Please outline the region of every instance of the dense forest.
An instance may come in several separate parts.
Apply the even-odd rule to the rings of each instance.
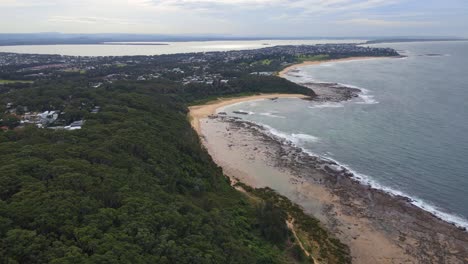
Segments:
[[[71,131],[44,129],[28,126],[0,133],[0,255],[1,263],[287,263],[308,261],[294,243],[293,238],[287,228],[285,211],[270,203],[254,204],[246,197],[232,188],[228,179],[201,146],[198,137],[187,122],[187,104],[216,95],[265,92],[292,92],[313,95],[310,90],[276,77],[248,76],[220,91],[208,91],[196,86],[183,87],[165,82],[115,82],[92,90],[85,86],[86,78],[49,80],[21,86],[1,96],[2,105],[12,100],[37,110],[60,109],[70,121],[83,118],[87,121],[81,130]],[[98,104],[102,110],[96,115],[88,111]]]
[[[350,263],[349,248],[329,234],[317,220],[305,215],[301,208],[269,189],[257,190],[241,185],[245,192],[238,192],[202,146],[187,117],[188,106],[205,102],[218,97],[266,93],[299,93],[314,97],[312,90],[275,76],[275,72],[295,62],[354,56],[394,56],[399,54],[392,49],[370,48],[349,44],[311,46],[281,46],[257,50],[129,57],[74,57],[68,56],[0,53],[0,263],[297,263]],[[295,228],[288,227],[294,221]]]

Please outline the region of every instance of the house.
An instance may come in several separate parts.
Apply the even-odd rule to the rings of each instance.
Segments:
[[[89,85],[93,88],[99,88],[102,84],[102,82],[97,82],[99,83],[92,83]]]
[[[91,113],[96,114],[100,112],[101,107],[99,106],[95,106],[94,109],[91,110]]]
[[[56,121],[59,115],[59,111],[46,111],[38,115],[40,120],[39,121],[41,124],[46,125],[51,124]]]
[[[77,130],[81,129],[83,124],[84,124],[85,121],[83,120],[78,120],[80,121],[75,121],[70,124],[69,126],[65,126],[64,129],[67,130]]]

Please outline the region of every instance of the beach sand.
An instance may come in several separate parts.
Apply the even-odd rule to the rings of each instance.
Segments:
[[[190,112],[189,116],[192,127],[200,134],[200,119],[206,118],[211,115],[216,114],[216,110],[222,107],[246,101],[250,101],[263,99],[284,98],[308,98],[307,96],[300,94],[258,94],[258,95],[238,97],[232,98],[220,98],[202,105],[193,106],[189,107]]]
[[[325,175],[315,170],[308,173],[307,178],[297,175],[294,171],[282,166],[276,166],[274,158],[279,151],[278,146],[264,139],[259,135],[255,135],[250,131],[216,119],[204,120],[201,129],[204,140],[204,144],[217,164],[221,166],[225,174],[255,188],[270,187],[301,206],[305,212],[317,218],[323,223],[346,244],[350,247],[354,262],[359,263],[415,263],[414,259],[404,253],[403,249],[395,245],[381,233],[375,232],[365,219],[350,215],[343,215],[341,206],[337,197],[324,186],[316,183],[324,180]],[[392,261],[382,261],[387,259]]]
[[[202,142],[214,160],[233,181],[239,181],[256,188],[269,187],[302,207],[306,213],[320,220],[330,232],[350,247],[351,255],[355,263],[468,263],[468,233],[452,225],[413,205],[404,197],[393,196],[380,190],[373,189],[354,180],[343,172],[334,172],[324,169],[327,161],[308,155],[301,150],[276,138],[257,125],[227,116],[215,114],[218,108],[240,102],[267,98],[304,97],[299,95],[274,94],[217,100],[206,105],[190,107],[190,116],[192,125],[199,134]],[[288,68],[294,69],[297,65]]]
[[[248,124],[238,120],[232,120],[222,116],[202,119],[200,128],[203,143],[214,160],[233,181],[239,181],[256,188],[269,187],[302,207],[306,213],[320,220],[329,231],[350,247],[353,263],[468,263],[468,234],[453,226],[412,205],[400,197],[393,197],[381,191],[371,189],[352,180],[348,177],[334,176],[318,168],[317,164],[298,149],[284,144],[267,136]]]
[[[338,62],[342,62],[360,60],[366,60],[382,58],[390,58],[388,57],[348,57],[350,58],[335,59],[329,60],[309,61],[304,61],[303,63],[295,64],[292,65],[285,68],[277,74],[279,75],[277,76],[283,77],[289,72],[294,70],[298,68],[310,65],[317,65],[327,63]]]

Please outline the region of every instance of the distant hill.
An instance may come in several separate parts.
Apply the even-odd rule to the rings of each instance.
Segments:
[[[175,35],[169,34],[139,34],[117,33],[81,34],[74,34],[51,32],[44,33],[0,33],[0,46],[15,45],[43,45],[78,44],[100,44],[110,42],[155,42],[150,44],[155,45],[161,45],[157,42],[176,42],[197,41],[238,41],[261,40],[357,40],[355,39],[370,40],[364,43],[367,44],[385,43],[402,42],[435,41],[442,41],[463,40],[465,39],[454,37],[422,37],[400,36],[356,36],[334,37],[302,36],[293,37],[283,36],[239,36],[211,34],[194,34],[190,35],[186,34]]]
[[[281,40],[328,39],[356,39],[356,37],[306,37],[302,36],[298,37],[283,37],[261,36],[238,36],[222,35],[208,34],[186,35],[148,34],[105,33],[101,34],[75,34],[53,33],[31,33],[9,34],[0,34],[0,46],[11,45],[46,45],[69,44],[100,44],[106,42],[173,42],[196,41],[201,41],[246,40]],[[362,38],[366,40],[370,38]]]

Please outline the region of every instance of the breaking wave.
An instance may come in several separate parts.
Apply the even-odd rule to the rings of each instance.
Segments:
[[[341,163],[327,156],[317,154],[303,147],[303,143],[307,142],[312,143],[320,141],[320,138],[314,136],[309,134],[297,133],[288,133],[280,131],[270,126],[256,122],[248,121],[265,129],[265,133],[271,135],[275,138],[284,143],[287,142],[287,143],[299,148],[308,155],[316,157],[324,161],[328,161],[337,164],[336,166],[352,173],[353,174],[352,178],[360,183],[385,192],[394,197],[403,197],[411,204],[421,209],[430,213],[436,217],[444,221],[452,224],[460,228],[468,229],[468,220],[455,214],[445,212],[440,208],[432,204],[417,197],[409,195],[405,193],[381,184],[371,177],[353,170],[346,164]]]
[[[312,104],[314,105],[307,107],[312,109],[321,108],[340,108],[345,106],[341,103],[335,102],[323,102],[325,103],[320,103]]]
[[[355,102],[358,104],[378,104],[379,102],[375,99],[373,95],[371,95],[369,90],[363,88],[359,88],[361,91],[360,95],[359,93],[359,98],[362,99],[362,102]]]
[[[286,117],[274,114],[274,113],[267,112],[265,113],[260,113],[259,115],[270,117],[275,118],[282,118],[282,119],[286,118]]]

